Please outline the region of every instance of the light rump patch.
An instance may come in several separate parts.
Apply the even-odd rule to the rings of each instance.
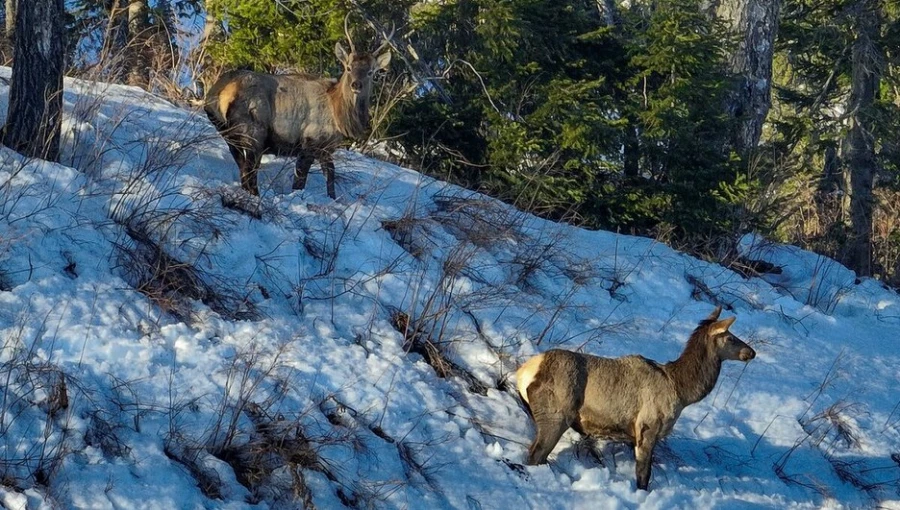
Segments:
[[[517,388],[520,395],[524,401],[530,405],[530,404],[527,394],[527,388],[534,381],[545,355],[543,354],[539,354],[526,361],[516,372]]]
[[[238,83],[235,81],[227,84],[221,91],[218,96],[218,107],[222,118],[227,118],[228,110],[232,102],[236,99],[239,89]]]

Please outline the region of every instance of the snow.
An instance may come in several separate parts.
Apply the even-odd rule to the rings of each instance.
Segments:
[[[900,296],[818,255],[749,235],[740,243],[746,257],[775,263],[783,272],[746,279],[732,270],[684,255],[649,239],[585,230],[542,220],[480,195],[345,150],[336,153],[338,200],[327,199],[322,175],[313,172],[306,191],[290,191],[292,160],[266,157],[260,177],[262,195],[258,207],[237,188],[237,171],[226,148],[205,117],[133,88],[66,79],[63,162],[30,161],[0,147],[0,382],[0,503],[9,508],[289,508],[302,506],[303,496],[292,493],[299,472],[315,507],[438,508],[808,508],[873,507],[900,508],[900,343]],[[714,309],[714,300],[738,318],[731,331],[755,347],[759,357],[748,364],[727,362],[714,392],[683,412],[670,437],[657,448],[650,493],[634,490],[634,457],[625,445],[599,442],[592,457],[573,431],[566,433],[546,466],[521,466],[534,430],[513,391],[515,368],[531,355],[557,346],[611,357],[635,352],[663,362],[677,357],[694,326]],[[255,487],[218,446],[246,452],[261,448],[258,417],[289,440],[255,461],[272,466]],[[446,379],[413,351],[393,324],[405,313],[458,369]],[[303,462],[278,453],[293,444],[316,460]],[[170,286],[147,278],[161,267],[169,267]],[[222,203],[236,200],[247,203],[260,219]]]

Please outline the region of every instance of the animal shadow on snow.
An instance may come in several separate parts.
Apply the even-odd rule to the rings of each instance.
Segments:
[[[767,505],[736,499],[739,494],[778,495],[795,500],[823,499],[826,495],[851,504],[871,504],[876,494],[868,494],[841,479],[821,450],[805,443],[796,449],[774,444],[765,437],[761,438],[741,421],[736,420],[731,424],[739,435],[723,435],[701,440],[674,434],[657,444],[653,457],[653,477],[650,487],[651,491],[666,486],[685,486],[697,489],[722,490],[724,498],[718,508],[741,509],[771,508]],[[524,459],[527,454],[527,445],[522,448],[521,458],[506,464],[526,479],[531,470],[548,469],[574,480],[581,478],[585,470],[606,469],[611,480],[633,484],[635,464],[633,448],[627,443],[579,438],[577,433],[568,431],[545,466],[524,466],[515,461]],[[888,458],[857,456],[841,456],[842,462],[883,471],[885,482],[900,467]],[[781,474],[776,473],[776,466],[782,462]],[[891,464],[894,468],[892,473],[887,469]]]
[[[310,167],[307,184],[304,190],[293,190],[294,158],[280,157],[265,155],[258,169],[258,176],[260,192],[264,194],[273,193],[280,195],[287,195],[297,192],[300,196],[309,197],[325,196],[326,180],[318,161]],[[370,174],[362,170],[366,165],[357,158],[350,156],[347,150],[337,150],[332,157],[335,165],[335,186],[338,198],[363,194],[369,191],[360,187],[371,180]],[[236,172],[237,166],[231,161],[223,160],[222,165],[234,166]],[[238,181],[230,183],[237,190],[241,189]],[[368,187],[377,190],[381,188],[374,182]]]

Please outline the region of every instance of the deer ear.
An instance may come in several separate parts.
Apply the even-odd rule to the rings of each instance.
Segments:
[[[729,318],[716,322],[709,327],[709,336],[715,336],[721,334],[727,331],[731,325],[736,321],[736,317],[729,317]]]
[[[391,51],[389,50],[381,54],[376,57],[376,65],[379,70],[386,70],[391,62]]]
[[[349,57],[346,51],[343,47],[340,42],[336,42],[335,46],[334,53],[336,57],[341,63],[346,65],[349,59]]]
[[[714,311],[707,317],[706,321],[716,321],[721,313],[722,309],[721,304],[714,309]]]

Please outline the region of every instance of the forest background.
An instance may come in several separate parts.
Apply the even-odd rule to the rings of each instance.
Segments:
[[[900,276],[900,3],[887,0],[446,0],[66,0],[66,74],[140,86],[180,104],[198,106],[205,91],[223,71],[240,68],[276,73],[303,71],[338,76],[342,69],[334,54],[334,43],[346,40],[345,19],[357,47],[375,46],[391,33],[392,67],[376,87],[371,138],[357,143],[359,149],[421,172],[489,194],[545,217],[590,227],[655,237],[679,249],[735,267],[742,265],[735,247],[742,234],[753,231],[833,257],[863,276],[875,276],[896,287]],[[4,0],[2,61],[11,64],[16,0]]]

